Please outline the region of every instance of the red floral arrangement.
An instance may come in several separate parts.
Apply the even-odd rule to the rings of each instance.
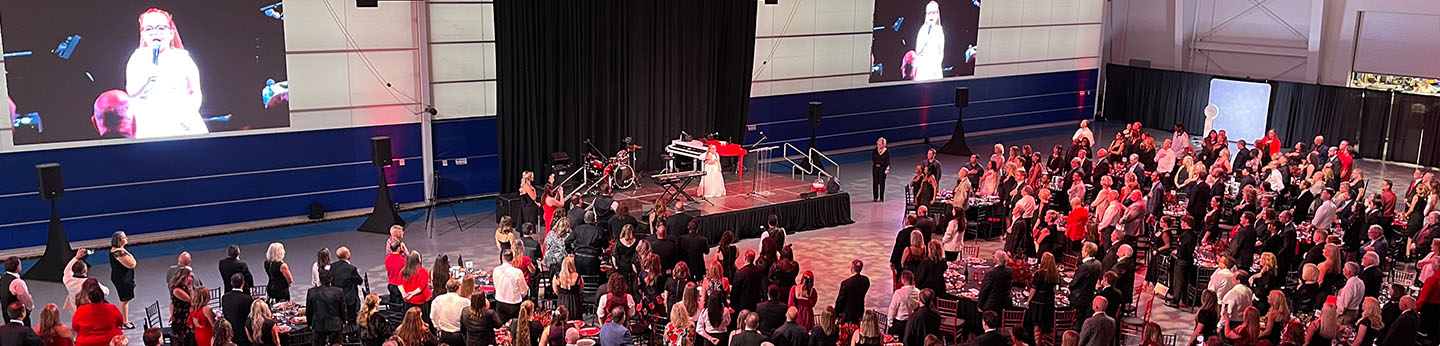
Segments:
[[[1034,272],[1026,258],[1016,256],[1006,263],[1012,269],[1012,286],[1021,287],[1029,287],[1034,277]]]
[[[852,339],[854,333],[858,332],[858,324],[843,324],[838,327],[838,335],[837,346],[849,346]]]

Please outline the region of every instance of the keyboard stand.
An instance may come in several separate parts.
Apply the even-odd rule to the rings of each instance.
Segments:
[[[664,199],[667,205],[673,202],[679,197],[684,197],[689,203],[699,202],[683,190],[690,185],[698,175],[696,176],[687,176],[673,181],[662,183],[662,188],[664,189],[659,199]]]

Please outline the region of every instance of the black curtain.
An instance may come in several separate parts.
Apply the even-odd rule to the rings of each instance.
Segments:
[[[497,54],[497,134],[499,141],[501,192],[515,189],[522,171],[535,171],[541,185],[548,170],[550,152],[567,152],[577,167],[586,153],[613,156],[626,136],[642,147],[636,167],[641,172],[660,168],[663,148],[682,131],[698,136],[718,131],[720,139],[741,139],[748,110],[757,3],[753,1],[560,1],[500,0],[495,3]],[[584,142],[588,139],[600,153]]]
[[[1423,164],[1429,166],[1435,166],[1440,163],[1440,159],[1435,145],[1425,145],[1425,143],[1435,143],[1436,137],[1440,135],[1440,98],[1430,96],[1396,93],[1394,102],[1392,118],[1397,120],[1399,126],[1391,128],[1393,144],[1389,153],[1392,160],[1402,162]]]
[[[1362,114],[1365,110],[1364,90],[1322,85],[1278,82],[1272,83],[1274,90],[1271,106],[1270,127],[1276,130],[1277,134],[1288,147],[1297,142],[1304,142],[1307,147],[1312,146],[1314,136],[1319,135],[1324,136],[1327,145],[1334,146],[1341,140],[1349,140],[1355,142],[1358,138],[1373,137],[1374,133],[1364,136],[1360,133]]]
[[[1107,119],[1141,123],[1147,126],[1169,130],[1177,123],[1182,123],[1192,135],[1200,135],[1199,131],[1203,131],[1205,118],[1203,110],[1208,104],[1210,75],[1107,64],[1103,112]],[[1106,145],[1110,139],[1097,139],[1099,145]]]

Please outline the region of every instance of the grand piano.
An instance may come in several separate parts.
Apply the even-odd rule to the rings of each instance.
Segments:
[[[694,167],[699,171],[701,167],[700,162],[709,145],[716,145],[719,156],[726,157],[737,157],[737,175],[743,178],[743,156],[749,152],[738,144],[722,141],[702,138],[702,139],[686,141],[681,139],[674,139],[666,148],[667,152],[677,157],[686,157],[691,158],[694,163]]]

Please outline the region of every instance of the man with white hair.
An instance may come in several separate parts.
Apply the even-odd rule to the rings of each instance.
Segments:
[[[1072,141],[1076,141],[1082,138],[1086,139],[1089,143],[1094,144],[1094,139],[1093,132],[1088,127],[1090,120],[1088,119],[1082,119],[1079,124],[1079,128],[1072,137]]]
[[[1343,273],[1347,280],[1345,284],[1338,293],[1338,298],[1336,304],[1342,315],[1349,315],[1353,317],[1358,317],[1365,291],[1365,283],[1358,276],[1361,269],[1359,265],[1353,262],[1347,262],[1344,267]]]
[[[1002,250],[998,250],[993,253],[994,269],[987,273],[980,288],[978,299],[981,311],[991,311],[1002,312],[1011,306],[1010,288],[1012,284],[1013,273],[1008,265],[1009,254]]]
[[[1370,251],[1382,256],[1386,256],[1390,254],[1388,246],[1388,242],[1384,237],[1384,228],[1380,225],[1371,225],[1367,231],[1368,241],[1362,245],[1361,249],[1365,251]]]
[[[1378,299],[1382,288],[1384,287],[1384,276],[1379,266],[1380,262],[1380,257],[1375,251],[1366,251],[1363,256],[1361,263],[1363,267],[1362,271],[1358,275],[1364,285],[1364,297],[1374,297]]]

